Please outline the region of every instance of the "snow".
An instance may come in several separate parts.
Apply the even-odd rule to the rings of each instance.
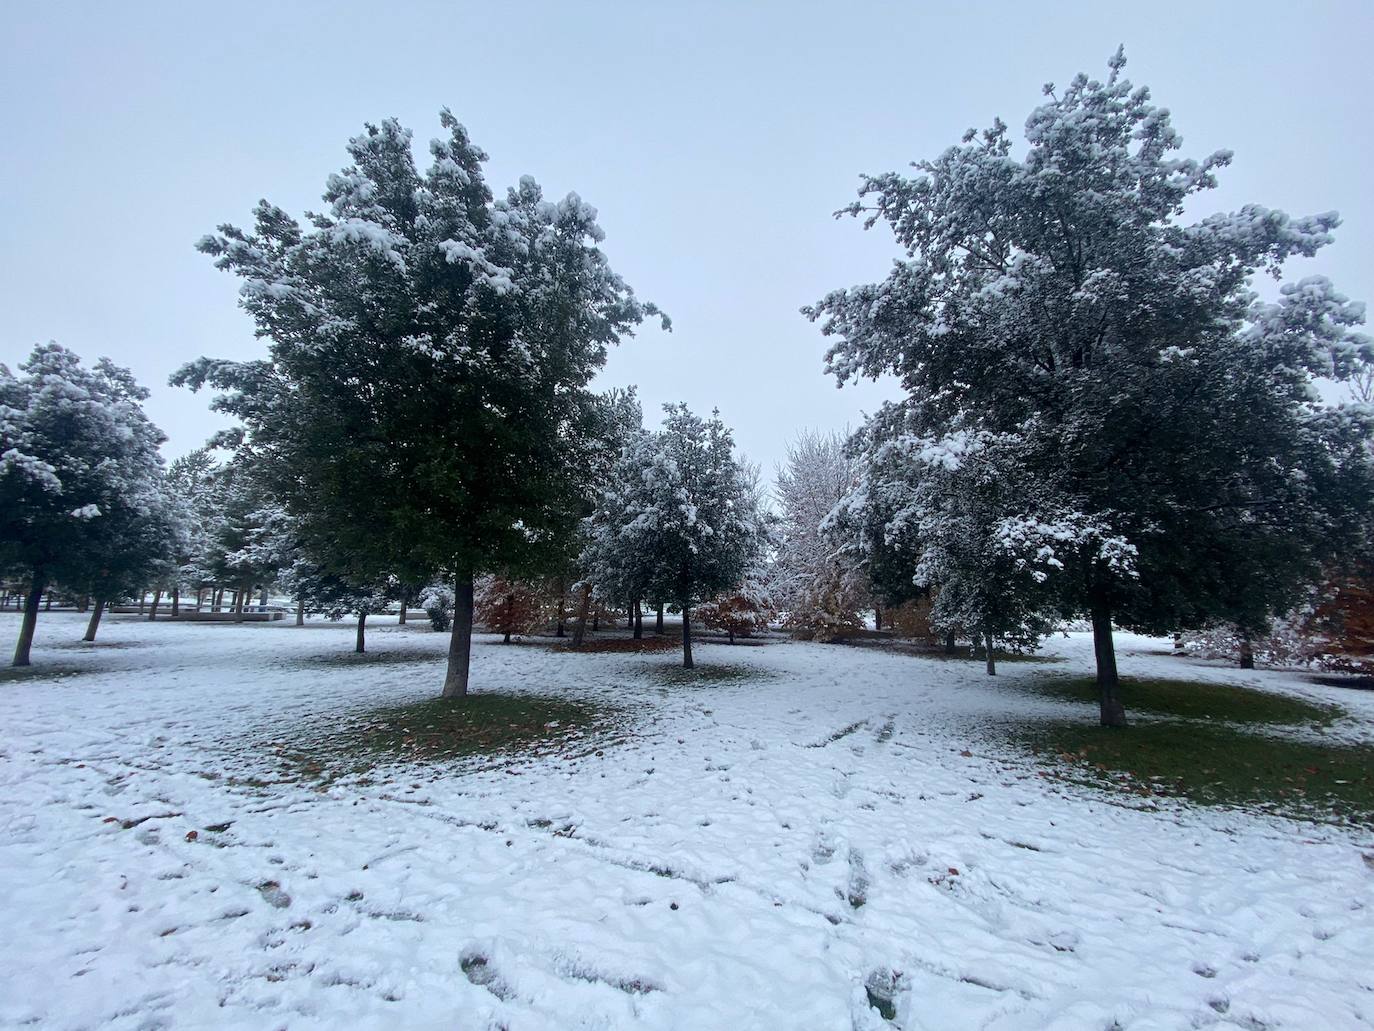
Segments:
[[[373,628],[370,661],[346,662],[353,626],[171,624],[108,616],[95,647],[78,645],[84,616],[42,613],[33,661],[56,675],[0,684],[0,887],[8,931],[0,942],[0,1025],[140,1027],[873,1028],[1356,1028],[1374,1019],[1374,881],[1367,833],[1175,804],[1151,812],[1045,779],[979,731],[991,719],[1064,715],[1064,703],[1005,688],[1044,667],[1008,666],[993,683],[974,665],[845,646],[785,643],[754,647],[696,644],[697,662],[748,665],[756,677],[676,687],[653,674],[677,655],[575,654],[477,639],[472,680],[479,687],[595,698],[628,706],[635,730],[595,754],[385,770],[371,782],[275,783],[255,743],[291,739],[373,705],[428,698],[438,690],[446,639],[418,626]],[[1120,636],[1123,673],[1201,676],[1339,700],[1359,714],[1344,731],[1369,738],[1374,699],[1271,672],[1244,672],[1162,656],[1163,642]],[[1055,672],[1088,668],[1091,643],[1078,635],[1048,644],[1065,657]],[[893,984],[894,1024],[869,1007],[865,985]]]

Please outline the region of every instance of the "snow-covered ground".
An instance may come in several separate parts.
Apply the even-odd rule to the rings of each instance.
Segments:
[[[34,663],[68,674],[0,685],[0,1024],[54,1027],[533,1028],[874,1029],[892,1026],[869,1003],[866,987],[895,979],[895,1025],[904,1028],[1349,1028],[1374,1023],[1374,882],[1369,835],[1216,809],[1139,810],[1044,778],[978,732],[991,714],[1063,714],[1062,703],[1005,689],[1012,678],[1044,674],[1043,666],[1007,665],[991,686],[976,666],[867,649],[788,643],[758,647],[698,646],[698,662],[748,664],[759,677],[680,687],[652,675],[677,655],[566,654],[481,640],[473,657],[478,687],[608,699],[629,706],[636,732],[597,755],[393,771],[370,784],[252,784],[219,775],[254,769],[244,746],[328,725],[348,711],[431,696],[439,686],[444,639],[421,628],[376,627],[369,646],[408,661],[324,662],[351,647],[351,628],[157,624],[110,618],[96,647],[79,647],[80,616],[44,614]],[[1374,726],[1374,703],[1360,693],[1307,686],[1294,677],[1194,664],[1193,674],[1296,690],[1361,708],[1360,734]],[[1122,637],[1123,673],[1182,672],[1162,643]],[[1063,671],[1089,667],[1090,647],[1079,637],[1050,643]],[[17,629],[12,613],[0,618],[0,640]]]

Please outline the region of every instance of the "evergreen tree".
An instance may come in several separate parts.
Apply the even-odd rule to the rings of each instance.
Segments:
[[[117,559],[111,551],[128,547],[127,561],[141,555],[151,561],[167,542],[160,491],[162,433],[148,420],[141,406],[148,394],[127,371],[103,359],[86,369],[73,352],[53,343],[37,346],[16,375],[0,364],[0,573],[23,576],[28,586],[23,619],[12,665],[28,666],[41,595],[51,583],[90,584],[99,578],[97,571]]]
[[[765,548],[767,529],[755,495],[756,478],[734,458],[732,436],[717,414],[705,421],[680,404],[665,406],[666,417],[661,432],[642,435],[624,450],[594,515],[588,522],[588,544],[582,562],[596,584],[607,585],[616,597],[639,591],[649,598],[670,600],[683,614],[683,667],[692,669],[691,612],[694,605],[739,585]]]
[[[1019,455],[1029,492],[1003,491],[995,515],[1001,536],[1046,575],[1061,612],[1093,620],[1102,723],[1125,725],[1111,636],[1113,623],[1152,633],[1203,624],[1220,615],[1239,624],[1286,608],[1327,557],[1356,538],[1370,503],[1369,410],[1328,407],[1317,400],[1313,379],[1348,377],[1370,349],[1353,328],[1364,314],[1317,276],[1286,287],[1277,305],[1256,303],[1251,277],[1327,245],[1339,220],[1333,212],[1298,219],[1254,205],[1189,224],[1181,220],[1186,200],[1211,186],[1231,155],[1222,151],[1200,162],[1172,156],[1182,143],[1166,112],[1120,75],[1126,59],[1118,51],[1105,83],[1081,75],[1030,113],[1021,157],[1001,120],[904,177],[893,173],[867,178],[851,212],[888,223],[906,254],[884,282],[833,293],[805,313],[838,341],[828,351],[828,366],[840,381],[888,373],[899,377],[907,399],[878,416],[875,428],[916,451],[986,434],[998,450]],[[947,518],[957,507],[911,512],[908,525]]]
[[[279,208],[259,203],[252,232],[226,225],[199,246],[242,280],[241,302],[270,344],[266,361],[238,363],[200,360],[178,372],[174,382],[219,388],[214,406],[239,418],[244,429],[240,445],[268,472],[273,492],[300,522],[306,549],[349,583],[374,583],[386,576],[421,584],[442,570],[454,583],[455,608],[444,696],[462,696],[467,691],[474,576],[484,571],[543,569],[561,553],[581,514],[587,467],[566,460],[570,448],[594,435],[600,407],[588,384],[616,342],[656,308],[637,301],[600,252],[595,209],[573,194],[551,203],[529,176],[496,202],[482,177],[483,154],[446,110],[446,137],[430,143],[431,166],[418,172],[409,133],[392,120],[368,128],[348,144],[353,164],[327,181],[328,214],[310,215],[307,229]]]

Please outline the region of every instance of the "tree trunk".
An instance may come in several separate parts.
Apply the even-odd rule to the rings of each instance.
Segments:
[[[952,632],[944,634],[944,653],[948,655],[954,654],[956,650],[956,635]]]
[[[358,617],[356,633],[355,653],[365,653],[365,624],[367,612],[360,612]]]
[[[657,608],[656,615],[655,633],[661,636],[664,632],[664,613],[662,605]]]
[[[683,668],[688,669],[694,668],[692,653],[691,642],[690,610],[688,604],[682,603],[682,610]]]
[[[591,585],[584,585],[579,610],[577,623],[574,632],[572,643],[572,647],[580,647],[584,642],[589,612],[591,591]]]
[[[632,637],[637,640],[642,639],[643,631],[642,606],[640,600],[636,599],[632,604],[632,614],[633,628]]]
[[[140,591],[138,614],[141,615],[145,615],[146,591]]]
[[[993,638],[990,632],[985,631],[984,636],[984,641],[987,675],[992,676],[996,676],[996,668],[995,659],[993,651]]]
[[[1181,633],[1176,632],[1173,636],[1173,650],[1176,655],[1182,654],[1185,650],[1183,637]]]
[[[97,598],[83,640],[87,642],[94,642],[96,638],[98,628],[105,606],[105,600],[102,598]]]
[[[882,608],[878,605],[874,605],[875,617],[875,631],[882,631]]]
[[[297,602],[295,625],[299,627],[303,626],[305,621],[305,601],[302,596]]]
[[[46,597],[44,607],[44,611],[50,611],[52,606],[52,592],[48,591]]]
[[[203,587],[197,587],[195,609],[198,613],[200,611],[203,603],[204,589]]]
[[[179,616],[180,604],[179,584],[175,584],[172,590],[172,600],[171,615],[175,617]]]
[[[727,628],[728,639],[728,643],[732,645],[735,643],[735,638],[734,633],[732,628]]]
[[[261,590],[260,601],[260,606],[265,610],[268,603],[268,590],[266,586],[263,586]]]
[[[1239,664],[1241,669],[1254,669],[1255,667],[1253,648],[1250,635],[1247,633],[1242,635],[1239,651]]]
[[[1111,611],[1105,601],[1094,601],[1091,611],[1100,709],[1100,721],[1102,726],[1123,728],[1128,725],[1124,708],[1121,698],[1112,635]]]
[[[237,621],[243,621],[244,615],[246,598],[249,593],[249,588],[243,588],[235,591],[234,602],[234,611],[237,617]]]
[[[161,598],[162,590],[157,588],[154,592],[152,601],[147,618],[150,621],[155,621],[156,615]]]
[[[599,626],[601,614],[601,607],[599,604],[593,609],[592,622],[592,628],[593,633],[599,632]]]
[[[37,617],[45,586],[40,576],[36,573],[30,590],[25,600],[24,613],[12,665],[16,667],[26,667],[30,665],[30,651],[35,630]]]
[[[458,576],[455,585],[455,598],[447,667],[442,696],[446,698],[465,698],[468,692],[473,614],[473,578],[471,572]]]
[[[556,637],[561,638],[565,637],[565,627],[564,623],[565,611],[565,584],[563,578],[559,577],[557,581],[557,608]]]
[[[504,632],[503,640],[503,644],[507,644],[507,645],[511,643],[511,634],[509,630]]]
[[[405,625],[407,621],[407,603],[403,597],[400,604],[398,619],[398,625]]]

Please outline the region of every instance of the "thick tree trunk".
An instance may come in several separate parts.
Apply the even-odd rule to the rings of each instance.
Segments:
[[[584,642],[590,606],[591,586],[588,584],[583,587],[582,596],[579,606],[578,616],[572,642],[572,647],[580,647]]]
[[[245,610],[245,604],[247,596],[249,593],[249,588],[243,588],[235,591],[234,602],[234,611],[238,621],[243,621]]]
[[[635,600],[632,605],[632,612],[633,628],[632,637],[637,640],[642,639],[643,633],[643,629],[642,606],[640,600]]]
[[[655,633],[661,636],[664,632],[664,611],[661,604],[656,611]]]
[[[305,621],[305,601],[302,596],[297,602],[295,625],[299,627],[303,626]]]
[[[984,641],[987,675],[992,676],[996,676],[996,667],[993,649],[993,638],[991,633],[985,631],[984,636]]]
[[[96,638],[99,625],[105,606],[105,600],[102,598],[98,598],[91,614],[83,640],[87,642],[94,642]]]
[[[179,585],[174,585],[172,592],[171,616],[175,617],[179,616],[180,606],[180,598]]]
[[[155,621],[156,615],[160,602],[162,592],[160,588],[154,591],[152,601],[147,618],[150,621]]]
[[[1125,728],[1128,724],[1123,704],[1120,697],[1120,688],[1115,658],[1110,607],[1103,601],[1096,601],[1091,609],[1099,700],[1101,726]]]
[[[1254,669],[1255,665],[1252,642],[1249,634],[1247,633],[1242,635],[1239,651],[1239,666],[1243,669]]]
[[[687,669],[694,668],[692,653],[691,640],[690,610],[688,604],[682,603],[682,610],[683,667]]]
[[[446,698],[465,698],[468,692],[473,614],[473,576],[469,573],[458,576],[455,585],[455,598],[447,667],[442,696]]]
[[[944,653],[948,655],[954,654],[956,650],[956,636],[953,632],[945,633],[944,640]]]
[[[365,653],[365,625],[367,614],[366,612],[361,612],[358,617],[356,633],[355,653]]]
[[[45,586],[40,576],[36,575],[25,599],[24,613],[12,665],[16,667],[26,667],[30,665],[30,654],[39,608],[44,592]]]
[[[266,586],[263,586],[261,590],[260,599],[260,606],[265,610],[268,603],[268,590]]]
[[[402,599],[399,610],[398,621],[398,625],[405,625],[407,621],[407,605],[404,599]]]

